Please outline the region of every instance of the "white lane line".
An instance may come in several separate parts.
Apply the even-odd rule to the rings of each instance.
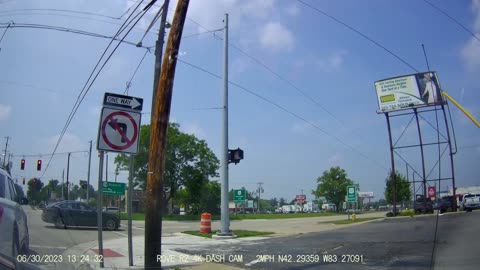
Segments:
[[[113,233],[126,237],[128,237],[128,235],[123,233],[113,231]]]
[[[333,248],[332,251],[335,250],[342,248],[344,246],[340,246]]]
[[[246,266],[251,266],[261,261],[255,260],[254,260],[246,264],[244,265]]]
[[[53,246],[47,246],[33,245],[29,245],[29,247],[38,248],[54,249],[67,249],[67,247]]]

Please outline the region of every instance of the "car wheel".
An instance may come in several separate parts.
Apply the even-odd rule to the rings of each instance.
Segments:
[[[56,218],[55,221],[55,227],[59,228],[63,228],[66,229],[66,226],[62,218],[62,216],[61,218],[60,216]]]
[[[109,219],[107,220],[106,220],[105,224],[105,228],[108,230],[113,231],[117,229],[116,223],[113,219]]]

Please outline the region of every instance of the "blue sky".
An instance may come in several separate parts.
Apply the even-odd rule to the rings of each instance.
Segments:
[[[384,116],[375,112],[378,108],[374,81],[416,72],[385,51],[344,26],[296,1],[290,0],[205,1],[191,0],[179,53],[182,60],[221,76],[223,68],[223,31],[213,34],[203,32],[222,28],[224,13],[230,13],[230,29],[229,70],[230,80],[264,97],[316,125],[319,129],[232,85],[229,90],[230,114],[229,140],[230,148],[243,148],[246,158],[238,165],[230,165],[230,187],[254,190],[257,182],[264,182],[264,198],[283,197],[290,200],[303,191],[310,200],[310,191],[316,187],[316,178],[334,165],[344,168],[352,180],[359,183],[361,191],[373,191],[377,199],[382,198],[390,159],[386,121]],[[4,149],[5,136],[10,136],[9,149],[14,155],[14,177],[41,177],[33,166],[38,157],[27,157],[27,170],[19,171],[20,156],[51,153],[79,93],[98,59],[110,40],[57,31],[25,28],[9,28],[0,44],[0,104],[1,144]],[[425,44],[431,69],[437,71],[442,88],[447,91],[479,120],[480,116],[480,85],[478,78],[480,67],[480,41],[424,1],[304,1],[348,24],[393,52],[420,71],[427,70],[421,46]],[[107,1],[0,1],[0,23],[38,24],[70,28],[112,36],[126,17],[115,19],[83,14],[39,9],[71,10],[119,17],[136,2],[123,0]],[[177,66],[172,104],[171,121],[179,122],[182,130],[205,140],[215,153],[220,157],[221,110],[209,109],[221,106],[222,80],[179,62]],[[123,43],[106,66],[80,106],[57,152],[87,151],[89,139],[96,142],[103,92],[123,93],[146,50]],[[476,168],[480,159],[480,130],[455,107],[450,107],[459,150],[455,157],[456,185],[463,187],[480,184],[480,174]],[[144,99],[142,123],[150,123],[150,108],[152,92],[154,55],[148,53],[131,83],[129,94]],[[480,1],[460,1],[430,0],[480,37]],[[75,183],[86,178],[88,153],[74,153],[71,157],[70,179]],[[137,44],[159,7],[154,7],[125,39]],[[54,157],[44,177],[60,179],[67,162],[66,154]],[[418,172],[421,168],[418,149],[400,151]],[[436,123],[433,113],[420,122],[426,139],[437,140],[428,123]],[[437,148],[426,149],[427,173],[437,160]],[[409,117],[393,121],[394,134],[398,137],[409,122]],[[418,135],[414,126],[410,126],[401,140],[407,143],[415,143]],[[154,46],[159,22],[143,41],[144,46]],[[293,84],[296,89],[235,48],[239,48]],[[94,150],[91,177],[94,185],[98,175],[98,157]],[[446,153],[441,162],[440,177],[446,177],[450,172]],[[109,155],[109,180],[113,180],[115,153]],[[171,1],[168,17],[170,21],[177,1]],[[405,164],[397,158],[398,169],[405,174]],[[127,173],[121,172],[117,181],[126,182]],[[315,100],[317,105],[300,93],[298,89]],[[430,175],[438,178],[438,167]],[[49,158],[43,157],[44,169]]]

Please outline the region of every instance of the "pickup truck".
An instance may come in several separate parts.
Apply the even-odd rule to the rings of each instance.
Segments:
[[[464,210],[468,212],[472,211],[474,209],[480,209],[480,194],[466,194],[463,196],[463,200],[462,205]]]
[[[419,195],[414,202],[414,209],[415,213],[433,213],[433,203],[431,199],[429,198],[424,198],[424,197]]]

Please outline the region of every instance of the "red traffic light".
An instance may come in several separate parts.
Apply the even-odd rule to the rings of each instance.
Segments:
[[[43,160],[37,160],[37,171],[41,171],[42,161]]]
[[[24,170],[25,166],[25,159],[22,159],[21,162],[20,169],[23,170]]]

